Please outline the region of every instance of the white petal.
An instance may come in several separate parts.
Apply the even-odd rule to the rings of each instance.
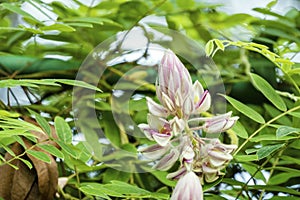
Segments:
[[[202,165],[203,173],[211,173],[209,174],[213,173],[217,173],[218,171],[218,169],[207,166],[207,165],[204,164]]]
[[[231,128],[239,118],[240,117],[234,116],[236,117],[232,117],[228,120],[226,125],[224,126],[223,131],[225,131]]]
[[[151,98],[147,97],[146,97],[148,108],[150,113],[157,116],[162,117],[166,117],[168,116],[168,112],[165,108],[154,101]]]
[[[169,142],[172,136],[173,135],[161,134],[153,134],[152,136],[153,138],[159,145],[164,146],[168,145]]]
[[[160,117],[150,114],[147,115],[147,119],[149,126],[153,129],[160,130],[164,125],[165,123]]]
[[[195,93],[195,97],[196,96],[198,97],[204,93],[204,90],[202,86],[198,80],[197,79],[193,85],[193,89]],[[199,100],[198,98],[197,102]]]
[[[162,93],[162,104],[164,104],[170,112],[173,112],[175,109],[174,103],[172,101],[165,93]]]

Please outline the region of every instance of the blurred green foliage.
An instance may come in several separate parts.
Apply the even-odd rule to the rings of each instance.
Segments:
[[[276,199],[281,195],[280,199],[298,199],[300,195],[300,161],[299,151],[300,123],[300,67],[299,60],[293,62],[289,60],[297,57],[300,50],[300,11],[292,6],[282,14],[277,13],[273,8],[278,2],[273,0],[267,7],[254,9],[261,17],[243,13],[231,14],[220,11],[223,6],[190,0],[112,0],[104,0],[92,6],[73,0],[75,8],[60,1],[47,1],[32,0],[14,1],[0,1],[0,88],[7,88],[8,101],[0,100],[0,165],[13,165],[3,156],[6,152],[16,157],[10,149],[13,143],[22,143],[22,138],[26,138],[37,146],[41,146],[47,152],[57,157],[59,177],[68,177],[68,184],[59,190],[56,199],[87,199],[95,197],[99,199],[167,199],[176,182],[166,179],[166,172],[134,173],[119,171],[114,168],[113,160],[131,159],[136,153],[138,147],[149,143],[146,139],[134,137],[140,133],[115,120],[111,112],[112,92],[119,78],[132,68],[138,65],[135,61],[106,70],[98,84],[98,90],[92,98],[87,98],[86,104],[97,111],[98,121],[111,145],[109,150],[97,142],[98,138],[88,138],[96,143],[91,144],[81,141],[74,142],[80,131],[92,133],[91,137],[97,135],[94,129],[76,130],[72,108],[72,86],[96,89],[87,83],[73,81],[81,64],[90,52],[99,44],[111,36],[136,27],[143,27],[140,22],[148,17],[161,17],[157,20],[144,22],[147,26],[173,29],[184,34],[204,47],[208,56],[212,56],[225,86],[229,109],[240,117],[239,123],[229,132],[222,135],[223,141],[237,143],[239,147],[223,178],[211,185],[206,185],[205,199]],[[145,99],[133,100],[129,102],[130,115],[137,124],[145,122],[147,110]],[[59,148],[39,142],[31,132],[38,131],[49,134],[49,123],[54,126],[59,138],[49,137],[48,140],[58,143]],[[126,80],[137,80],[135,84],[147,83],[147,77],[155,77],[155,72],[150,69],[145,69],[146,74],[132,73]],[[20,86],[31,105],[24,105],[18,102],[19,98],[11,88]],[[137,89],[134,94],[155,96],[154,86],[144,86]],[[23,145],[26,152],[43,161],[48,162],[48,156],[28,149]],[[193,79],[212,72],[204,69],[197,70],[190,68]],[[35,116],[36,124],[25,122],[26,116]],[[90,146],[96,147],[101,154],[95,154]],[[24,5],[30,5],[36,11],[24,9]],[[33,166],[27,160],[21,159],[29,167]],[[87,123],[93,123],[87,118]],[[134,87],[128,83],[127,87]]]

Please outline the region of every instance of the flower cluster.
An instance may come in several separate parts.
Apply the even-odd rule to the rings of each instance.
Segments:
[[[139,128],[143,131],[147,138],[156,142],[156,144],[140,149],[140,150],[146,158],[156,161],[154,168],[158,170],[169,170],[179,160],[180,166],[178,170],[167,175],[168,179],[177,179],[178,181],[171,197],[172,200],[199,200],[203,199],[202,185],[205,182],[212,182],[218,179],[227,163],[233,158],[231,154],[237,146],[222,144],[218,138],[206,138],[199,135],[202,131],[207,134],[224,132],[233,126],[238,117],[231,117],[231,112],[224,114],[211,117],[202,117],[201,113],[205,112],[211,107],[211,97],[208,90],[204,90],[201,84],[197,81],[193,84],[188,71],[181,62],[171,50],[167,50],[164,55],[158,67],[158,79],[156,83],[156,90],[158,99],[160,104],[147,97],[147,103],[149,111],[147,118],[148,124],[140,124]]]

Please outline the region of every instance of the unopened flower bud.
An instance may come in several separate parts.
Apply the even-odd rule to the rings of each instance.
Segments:
[[[209,90],[204,90],[201,84],[197,81],[196,81],[193,86],[194,92],[194,114],[198,114],[206,111],[210,108],[211,104],[211,97],[208,91]]]
[[[175,54],[171,50],[165,51],[165,53],[158,68],[158,81],[156,86],[157,90],[157,95],[160,101],[165,108],[167,108],[170,113],[177,116],[181,118],[188,117],[191,113],[193,109],[193,99],[190,97],[193,97],[193,90],[192,81],[189,73],[187,70]]]
[[[228,112],[228,113],[208,118],[204,120],[205,122],[203,126],[203,130],[208,133],[218,133],[223,132],[231,128],[235,123],[238,119],[238,117],[231,117],[232,112]]]
[[[195,173],[191,171],[189,172],[188,172],[183,176],[179,179],[173,192],[171,198],[171,200],[203,200],[203,192],[201,184],[199,179]]]

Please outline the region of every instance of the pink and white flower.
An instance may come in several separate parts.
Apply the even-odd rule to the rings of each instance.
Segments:
[[[157,142],[154,145],[142,148],[139,151],[147,158],[157,163],[152,168],[165,171],[170,169],[178,160],[180,165],[178,170],[167,175],[167,178],[178,180],[175,188],[171,196],[171,200],[203,200],[202,183],[215,181],[223,174],[221,170],[225,168],[232,158],[231,153],[236,149],[236,145],[228,145],[221,143],[219,139],[205,138],[201,137],[197,131],[203,131],[207,133],[218,133],[223,132],[231,128],[238,119],[238,117],[231,117],[232,112],[227,113],[211,117],[199,117],[200,114],[208,111],[211,105],[211,96],[209,92],[203,88],[200,82],[196,81],[192,85],[192,80],[188,71],[181,62],[171,50],[167,50],[164,55],[158,68],[158,79],[156,83],[156,94],[161,104],[157,103],[152,99],[147,97],[147,104],[149,111],[147,118],[148,124],[140,124],[139,128],[143,131],[147,138]]]
[[[157,96],[164,107],[172,114],[181,118],[186,118],[190,115],[193,110],[193,87],[191,78],[189,73],[182,63],[171,50],[166,51],[158,68],[158,72],[159,76],[158,81],[156,87]]]
[[[200,181],[198,177],[194,172],[190,171],[180,178],[176,185],[171,197],[171,200],[203,200],[203,194],[202,187]]]
[[[172,136],[172,130],[169,122],[166,120],[160,117],[152,115],[153,114],[148,114],[148,119],[147,117],[148,124],[141,124],[140,123],[139,128],[143,130],[147,138],[151,140],[155,140],[158,144],[162,146],[166,146],[170,140]]]

